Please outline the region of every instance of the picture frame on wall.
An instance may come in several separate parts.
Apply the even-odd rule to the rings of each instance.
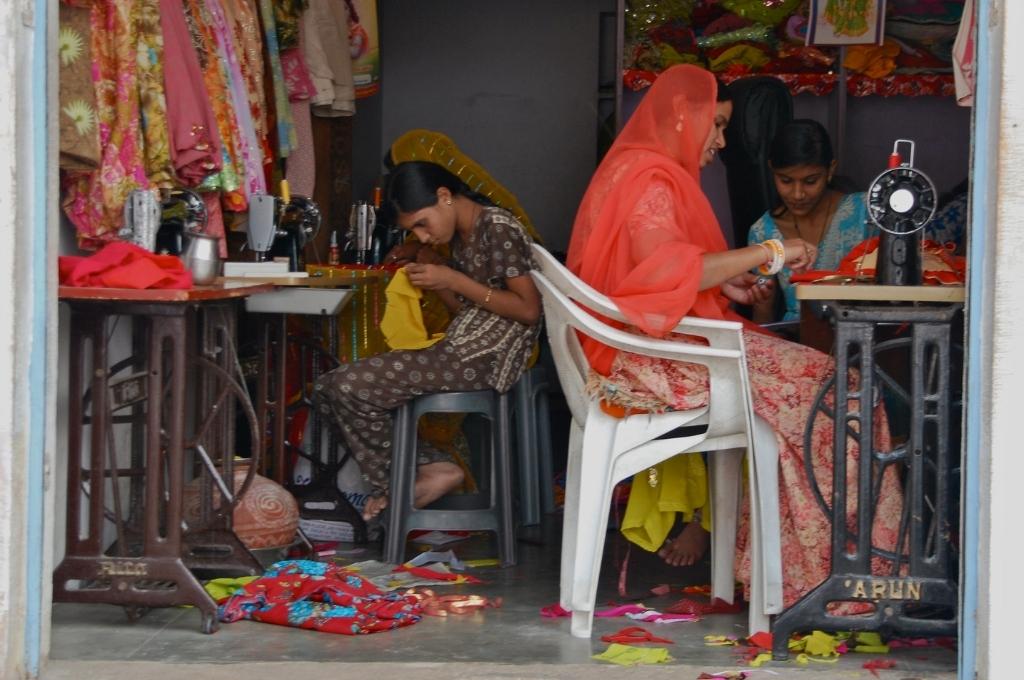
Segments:
[[[886,10],[886,0],[811,0],[807,36],[807,45],[837,45],[882,44],[884,36],[884,26]]]

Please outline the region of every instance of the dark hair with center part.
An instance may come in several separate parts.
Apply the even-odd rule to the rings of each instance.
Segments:
[[[464,196],[482,205],[495,205],[488,198],[472,190],[460,179],[444,168],[436,164],[424,161],[410,161],[397,164],[387,175],[387,203],[395,213],[409,213],[435,205],[438,201],[437,190],[442,187],[447,188],[453,196]]]
[[[733,99],[729,86],[723,81],[716,79],[717,89],[716,102],[731,102]]]
[[[829,167],[834,159],[832,145],[827,131],[819,122],[808,119],[796,119],[780,127],[775,135],[769,148],[768,159],[773,169],[779,169],[803,165]]]

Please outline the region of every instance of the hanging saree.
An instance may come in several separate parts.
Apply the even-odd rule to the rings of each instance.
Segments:
[[[246,210],[247,202],[242,186],[244,171],[239,152],[240,141],[235,116],[228,89],[225,65],[219,58],[208,11],[204,3],[199,0],[184,0],[186,24],[203,74],[203,78],[212,108],[221,142],[222,151],[220,172],[207,178],[198,188],[202,191],[221,190],[225,208],[234,211]]]
[[[165,54],[164,73],[171,162],[178,178],[183,185],[190,188],[197,187],[209,176],[220,171],[222,164],[221,140],[197,55],[193,48],[181,0],[160,0],[160,16]]]
[[[138,62],[138,85],[144,145],[145,169],[152,188],[170,189],[177,184],[172,170],[169,143],[168,126],[164,79],[164,44],[161,26],[159,0],[140,0],[139,15],[139,38],[137,46]]]

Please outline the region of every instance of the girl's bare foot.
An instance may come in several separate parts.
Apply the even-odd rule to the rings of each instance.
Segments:
[[[367,521],[371,520],[379,515],[388,505],[388,496],[371,496],[366,501],[363,512],[363,519]]]
[[[709,544],[709,534],[696,520],[687,524],[678,536],[666,542],[665,546],[657,554],[671,566],[689,566],[694,564],[702,558],[706,552]]]

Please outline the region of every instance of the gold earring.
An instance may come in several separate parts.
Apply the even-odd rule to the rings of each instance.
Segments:
[[[450,199],[447,199],[446,202],[447,205],[452,205],[453,203],[454,202]]]

